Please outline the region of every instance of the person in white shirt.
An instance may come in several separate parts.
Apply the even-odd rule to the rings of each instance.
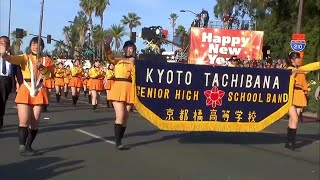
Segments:
[[[0,54],[0,132],[3,131],[3,120],[5,112],[6,104],[8,97],[11,92],[12,88],[12,77],[11,79],[12,73],[12,66],[9,62],[5,61],[2,57],[2,54]],[[1,36],[0,39],[0,46],[4,47],[7,51],[9,49],[10,45],[10,41],[8,37],[6,36]]]

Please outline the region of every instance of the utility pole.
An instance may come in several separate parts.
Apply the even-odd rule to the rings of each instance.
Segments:
[[[9,11],[9,19],[8,32],[8,37],[10,40],[10,36],[11,32],[10,34],[11,28],[11,14],[12,4],[12,0],[10,0]]]
[[[42,27],[43,21],[43,16],[44,4],[44,0],[42,0],[41,6],[40,21],[39,28],[38,43],[38,51],[37,56],[37,60],[38,62],[40,58],[40,54],[41,48],[44,48],[40,46],[41,44]],[[38,77],[38,73],[35,74],[36,80]]]
[[[298,17],[297,28],[296,32],[299,33],[301,32],[301,27],[302,15],[303,11],[302,13],[303,9],[303,0],[299,0],[299,6]]]

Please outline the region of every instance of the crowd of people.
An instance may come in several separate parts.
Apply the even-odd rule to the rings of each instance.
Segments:
[[[235,60],[231,60],[233,59],[229,60],[231,64],[236,67],[242,67],[259,68],[270,68],[283,69],[287,69],[287,64],[285,59],[269,60],[246,60],[248,59],[242,60],[239,59]]]

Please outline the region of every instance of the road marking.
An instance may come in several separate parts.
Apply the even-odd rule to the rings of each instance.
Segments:
[[[102,140],[104,142],[115,145],[115,142],[113,141],[111,141],[99,136],[83,130],[81,129],[75,129],[75,131],[77,131],[81,133],[85,134],[91,137]]]
[[[319,139],[308,138],[298,137],[296,138],[302,140],[311,141],[317,143],[319,143],[320,141]],[[272,134],[276,134],[281,135],[283,134],[277,133],[279,132],[267,131],[262,131],[264,132]]]

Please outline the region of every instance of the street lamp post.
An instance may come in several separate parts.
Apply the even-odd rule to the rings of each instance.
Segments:
[[[180,12],[190,12],[194,14],[194,15],[198,15],[198,14],[190,10],[180,10]]]
[[[297,33],[300,33],[301,31],[301,22],[302,18],[303,4],[303,0],[299,0],[299,9],[298,14],[297,29]]]
[[[10,40],[11,23],[11,14],[12,4],[12,0],[10,0],[9,11],[9,20],[8,33],[8,37]]]

